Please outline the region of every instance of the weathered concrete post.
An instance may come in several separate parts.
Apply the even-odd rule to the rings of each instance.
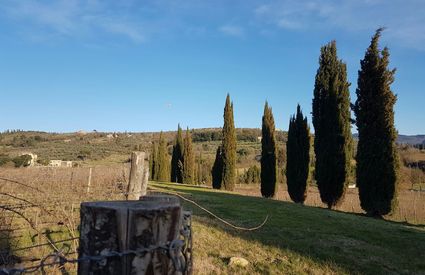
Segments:
[[[80,239],[79,258],[85,259],[89,256],[103,256],[105,258],[79,262],[77,274],[182,274],[178,269],[178,241],[180,237],[181,222],[183,214],[179,199],[173,196],[164,196],[158,199],[152,199],[148,196],[139,201],[82,202],[80,212],[81,216]],[[119,256],[113,252],[123,253],[125,255]],[[134,252],[138,251],[137,256]]]
[[[131,164],[129,182],[127,190],[127,200],[138,200],[140,196],[146,195],[149,175],[149,169],[148,165],[145,165],[145,157],[148,155],[143,152],[132,152],[131,157]]]

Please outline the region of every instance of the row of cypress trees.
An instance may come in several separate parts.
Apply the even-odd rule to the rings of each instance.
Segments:
[[[338,58],[336,42],[332,41],[321,48],[318,68],[315,79],[314,95],[312,105],[312,122],[314,127],[315,177],[322,201],[330,208],[337,206],[344,198],[351,169],[352,147],[351,122],[355,123],[359,133],[359,139],[356,159],[357,163],[356,176],[362,208],[371,216],[380,216],[390,213],[396,205],[398,174],[398,156],[396,150],[396,131],[394,127],[394,113],[393,109],[396,99],[390,87],[394,79],[395,70],[389,70],[389,52],[387,48],[379,50],[378,44],[382,29],[378,29],[375,34],[361,64],[356,92],[358,98],[352,108],[357,120],[351,120],[349,85],[346,64]],[[298,104],[296,114],[290,118],[287,145],[287,160],[286,171],[288,191],[292,200],[301,204],[306,200],[310,161],[310,136],[308,123]],[[153,159],[151,164],[152,178],[156,180],[167,180],[170,176],[172,181],[193,184],[195,167],[191,136],[188,129],[184,141],[180,125],[174,143],[170,171],[168,167],[166,143],[160,134],[159,145],[153,144]],[[213,188],[220,189],[233,190],[236,182],[236,135],[233,112],[233,104],[227,94],[224,112],[223,139],[221,145],[217,148],[215,161],[211,171]],[[275,134],[275,123],[271,108],[266,101],[262,121],[261,186],[261,195],[268,198],[274,197],[277,191],[277,148]]]
[[[166,141],[163,136],[163,132],[160,133],[159,142],[152,142],[151,155],[149,161],[150,179],[157,181],[170,181],[170,167],[168,159],[167,145]]]
[[[375,34],[361,64],[358,78],[357,97],[355,104],[351,107],[346,64],[338,58],[336,42],[333,41],[322,47],[319,62],[319,68],[316,73],[312,111],[313,124],[315,131],[314,139],[315,163],[315,177],[322,201],[330,208],[337,206],[344,198],[350,175],[353,143],[350,123],[355,122],[359,133],[359,139],[356,159],[357,163],[356,175],[362,209],[372,216],[380,216],[391,213],[396,204],[399,162],[395,142],[397,133],[394,127],[394,105],[397,99],[390,87],[394,79],[395,70],[389,70],[389,52],[387,48],[379,50],[378,44],[382,29],[378,29]],[[286,171],[288,191],[292,200],[301,203],[305,201],[307,193],[307,182],[309,174],[310,152],[310,136],[308,123],[298,104],[296,114],[290,118],[287,146],[287,162]],[[235,179],[235,165],[236,143],[233,115],[233,105],[228,94],[224,112],[223,143],[217,150],[212,172],[213,187],[233,190]],[[261,187],[261,194],[266,198],[275,196],[277,189],[277,151],[275,135],[275,125],[272,110],[266,101],[262,122]],[[352,120],[350,107],[354,112],[357,120]]]
[[[151,180],[162,181],[170,181],[180,183],[191,184],[195,184],[195,167],[194,156],[191,133],[187,128],[184,140],[181,127],[178,124],[178,129],[174,143],[173,148],[171,161],[169,160],[167,144],[161,132],[158,143],[152,142],[151,155],[149,159],[150,171],[151,171],[150,176]]]
[[[395,209],[397,202],[397,192],[399,161],[396,149],[396,131],[394,125],[394,105],[397,99],[390,87],[394,80],[395,69],[389,71],[389,52],[387,48],[380,50],[378,44],[383,29],[378,29],[372,39],[370,45],[367,49],[358,74],[358,85],[356,90],[357,100],[351,107],[357,119],[352,121],[350,115],[350,99],[346,65],[338,58],[335,40],[322,47],[315,82],[312,114],[315,131],[314,141],[315,161],[315,177],[320,192],[321,200],[330,208],[336,206],[343,200],[346,190],[351,169],[352,149],[351,121],[357,126],[359,136],[356,159],[356,178],[361,205],[368,215],[379,217],[390,213]],[[305,170],[291,168],[293,160],[301,161],[302,156],[294,157],[293,152],[301,140],[294,141],[293,127],[294,119],[292,117],[288,137],[288,162],[287,166],[288,190],[291,195],[291,188],[297,187],[296,196],[290,195],[295,202],[303,202],[303,196],[305,180],[302,176],[302,183],[295,184],[289,178],[296,170],[302,174]]]

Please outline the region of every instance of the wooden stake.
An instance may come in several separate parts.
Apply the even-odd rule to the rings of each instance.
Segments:
[[[142,196],[146,195],[148,180],[149,174],[148,165],[145,165],[145,152],[132,152],[131,157],[131,166],[130,170],[129,183],[127,189],[127,197],[126,195],[127,200],[138,200]]]
[[[81,219],[79,257],[106,255],[111,252],[123,252],[131,250],[138,250],[154,246],[165,245],[178,238],[181,224],[182,210],[178,198],[164,195],[157,198],[144,197],[142,201],[82,202],[80,211]],[[156,250],[137,256],[132,254],[127,256],[106,258],[100,261],[81,261],[78,266],[78,274],[121,274],[125,275],[134,274],[182,274],[175,270],[174,265],[168,254],[160,250]]]
[[[89,168],[89,174],[87,186],[87,193],[91,192],[90,191],[91,182],[92,174],[92,168]]]

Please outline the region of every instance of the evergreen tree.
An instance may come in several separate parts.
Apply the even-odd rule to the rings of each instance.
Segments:
[[[269,107],[267,102],[265,103],[264,114],[262,120],[262,141],[261,164],[261,192],[262,196],[267,198],[274,197],[277,192],[277,151],[275,135],[275,124],[273,115],[271,107]]]
[[[183,183],[186,184],[194,184],[194,176],[195,178],[194,169],[195,169],[194,156],[192,144],[192,140],[190,132],[188,128],[187,128],[185,137],[184,142],[183,164]]]
[[[357,170],[356,174],[361,206],[369,215],[377,217],[391,213],[397,205],[397,193],[399,161],[396,149],[396,130],[394,126],[394,106],[397,99],[390,87],[394,80],[395,69],[389,71],[389,51],[386,47],[381,51],[378,44],[383,29],[378,29],[373,37],[361,63],[361,68],[358,74],[358,87],[356,91],[357,97],[354,108],[359,137],[357,153]]]
[[[351,129],[349,89],[350,84],[347,80],[346,64],[337,58],[336,42],[333,41],[321,48],[321,53],[319,61],[319,68],[316,75],[314,91],[313,106],[313,123],[315,130],[315,134],[314,147],[316,156],[315,171],[315,176],[320,193],[321,199],[330,209],[339,204],[344,197],[349,178],[351,155]]]
[[[152,141],[151,153],[149,159],[149,164],[150,176],[149,174],[150,180],[157,180],[156,173],[157,159],[157,146],[155,142],[156,141]]]
[[[253,165],[247,169],[246,172],[239,177],[241,183],[249,184],[256,183],[260,183],[260,170],[256,165]]]
[[[169,161],[167,149],[167,144],[163,136],[162,132],[161,131],[160,136],[158,150],[157,160],[156,162],[157,164],[155,169],[157,174],[156,176],[156,180],[161,181],[169,181],[170,177],[169,166]]]
[[[220,146],[217,148],[215,160],[213,165],[211,173],[212,177],[212,185],[214,189],[221,189],[222,184],[222,180],[223,164],[222,153],[221,146]]]
[[[222,182],[222,186],[226,190],[234,190],[235,183],[236,179],[236,134],[234,122],[233,109],[233,103],[231,103],[229,94],[228,93],[226,100],[224,111],[223,141],[222,144],[222,153],[221,153],[223,161]]]
[[[287,143],[286,144],[287,149],[286,152],[287,156],[286,169],[286,173],[288,192],[291,198],[294,202],[303,204],[307,195],[307,182],[309,173],[310,151],[310,135],[307,120],[303,115],[299,105],[298,104],[296,115],[290,118]]]
[[[171,180],[172,182],[181,183],[183,182],[182,170],[183,158],[183,150],[184,144],[183,146],[182,130],[179,124],[178,126],[178,130],[175,139],[173,147],[171,163]]]

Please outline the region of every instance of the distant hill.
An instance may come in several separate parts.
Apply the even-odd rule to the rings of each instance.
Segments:
[[[397,142],[399,144],[407,144],[411,145],[424,144],[425,146],[425,135],[398,135]],[[353,134],[354,139],[358,140],[358,134],[356,133],[357,134]]]
[[[412,145],[421,144],[425,144],[425,135],[399,135],[397,141],[400,144],[408,144]]]

